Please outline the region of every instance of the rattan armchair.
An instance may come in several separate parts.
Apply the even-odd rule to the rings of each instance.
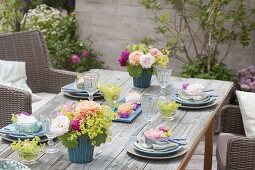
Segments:
[[[26,65],[27,83],[33,92],[34,93],[42,92],[53,93],[60,93],[61,87],[69,83],[74,81],[76,73],[62,70],[52,69],[51,62],[49,56],[48,51],[43,35],[40,31],[36,30],[35,31],[31,31],[15,33],[0,33],[0,60],[19,61],[24,61]],[[24,111],[32,113],[31,102],[31,95],[26,91],[11,87],[0,85],[0,127],[2,127],[9,123],[10,123],[12,113],[16,113]]]
[[[219,135],[219,139],[218,140],[216,153],[218,165],[218,169],[223,170],[223,169],[232,170],[255,170],[255,138],[245,137],[245,133],[241,113],[239,107],[231,105],[226,105],[228,106],[223,107],[222,114],[222,131],[223,133]],[[224,145],[226,146],[219,146]]]

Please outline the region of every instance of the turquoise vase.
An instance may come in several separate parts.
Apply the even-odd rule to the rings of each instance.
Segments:
[[[88,136],[84,135],[78,138],[78,143],[79,143],[77,147],[68,149],[69,159],[72,163],[77,163],[82,164],[87,163],[92,161],[93,159],[94,146],[92,145],[90,140]]]
[[[152,74],[149,74],[144,71],[143,71],[141,76],[139,77],[133,77],[133,84],[135,87],[142,88],[146,88],[150,86]]]

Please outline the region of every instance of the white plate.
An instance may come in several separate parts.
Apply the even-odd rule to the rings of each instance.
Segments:
[[[143,158],[155,160],[159,160],[166,159],[174,158],[184,155],[188,150],[188,149],[183,147],[179,150],[171,154],[169,154],[162,156],[163,155],[159,156],[155,156],[144,154],[141,152],[137,151],[131,146],[131,142],[129,140],[126,144],[124,149],[129,153],[136,156]]]

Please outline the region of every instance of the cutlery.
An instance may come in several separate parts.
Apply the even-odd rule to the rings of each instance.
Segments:
[[[173,138],[168,138],[161,141],[170,141],[177,144],[182,145],[187,145],[187,144],[186,140],[177,140]]]

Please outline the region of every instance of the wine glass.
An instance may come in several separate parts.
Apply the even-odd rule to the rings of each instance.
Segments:
[[[156,95],[148,94],[143,93],[142,96],[141,104],[142,108],[142,111],[146,118],[146,122],[147,120],[148,124],[150,124],[156,114],[157,110],[156,104],[157,102],[157,97]]]
[[[89,72],[87,74],[86,72],[83,76],[84,82],[84,90],[88,93],[89,97],[88,96],[89,101],[93,101],[93,95],[97,90],[98,81],[98,77],[99,77],[97,73],[93,73]]]
[[[170,80],[172,72],[172,68],[169,66],[165,66],[167,67],[156,67],[156,74],[157,80],[161,88],[161,95],[163,95],[166,87],[170,84]]]
[[[59,149],[55,147],[54,148],[54,143],[53,139],[57,136],[54,132],[54,131],[51,130],[51,125],[53,120],[57,115],[56,113],[52,113],[49,115],[40,115],[40,120],[42,124],[43,132],[47,137],[48,139],[48,146],[45,151],[45,153],[55,153],[59,151]]]

